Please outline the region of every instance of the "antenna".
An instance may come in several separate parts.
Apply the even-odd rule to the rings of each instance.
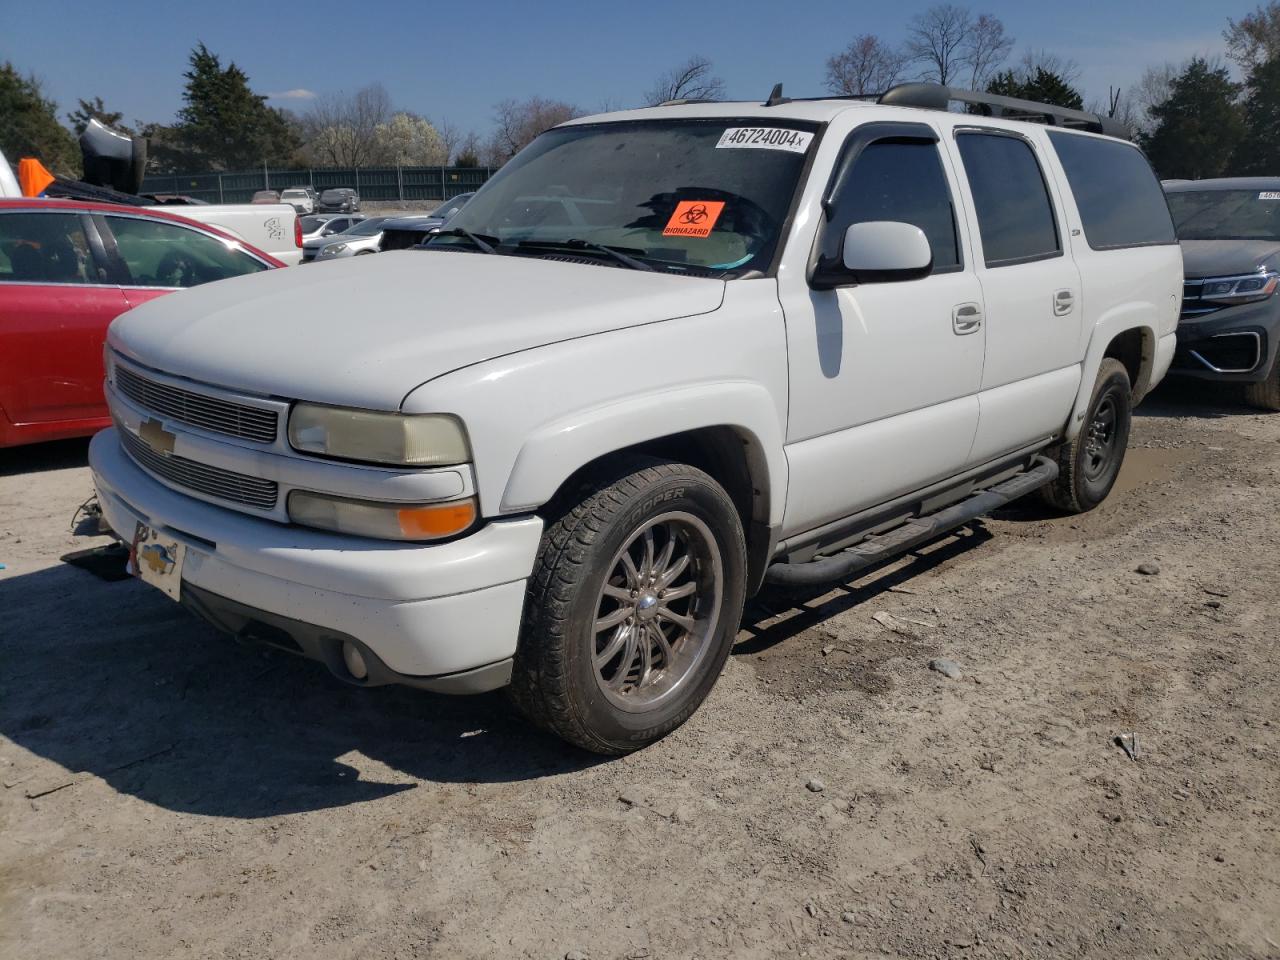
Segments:
[[[791,98],[783,96],[783,84],[780,82],[775,84],[768,99],[762,106],[772,107],[791,102]]]

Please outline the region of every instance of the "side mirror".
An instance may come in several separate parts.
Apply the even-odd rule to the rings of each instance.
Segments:
[[[841,261],[836,264],[825,258],[818,261],[811,283],[815,288],[824,289],[857,283],[899,281],[917,279],[928,276],[934,263],[931,247],[923,231],[915,225],[894,221],[870,221],[850,225],[845,232],[841,248]]]

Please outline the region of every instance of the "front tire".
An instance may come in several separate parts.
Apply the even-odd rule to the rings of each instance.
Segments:
[[[1245,389],[1246,402],[1255,407],[1272,412],[1280,412],[1280,354],[1278,354],[1269,371],[1265,380],[1257,383],[1248,384]]]
[[[531,575],[510,693],[517,706],[540,726],[589,751],[613,756],[635,751],[659,739],[686,721],[703,701],[723,669],[739,625],[745,597],[745,545],[738,511],[724,490],[706,473],[687,465],[639,456],[622,459],[588,476],[551,516]]]
[[[1126,368],[1117,359],[1107,358],[1102,361],[1084,423],[1074,440],[1061,444],[1055,451],[1060,473],[1055,481],[1043,488],[1044,499],[1052,506],[1067,513],[1083,513],[1096,508],[1110,493],[1122,468],[1131,428],[1132,408],[1132,388]]]

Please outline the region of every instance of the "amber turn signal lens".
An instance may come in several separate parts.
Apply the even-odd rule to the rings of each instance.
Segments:
[[[460,533],[472,525],[476,518],[476,507],[473,499],[459,502],[402,509],[397,512],[400,528],[406,539],[440,538]]]

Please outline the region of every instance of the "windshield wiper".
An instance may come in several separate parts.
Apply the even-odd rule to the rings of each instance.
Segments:
[[[543,247],[554,249],[585,250],[603,254],[632,269],[653,272],[656,268],[627,254],[616,248],[577,238],[570,238],[563,240],[528,240],[522,241],[518,244],[518,248]]]
[[[426,242],[430,243],[430,239],[441,236],[459,236],[465,238],[486,254],[493,254],[497,253],[495,246],[498,242],[497,238],[478,235],[462,227],[454,227],[436,231]]]

